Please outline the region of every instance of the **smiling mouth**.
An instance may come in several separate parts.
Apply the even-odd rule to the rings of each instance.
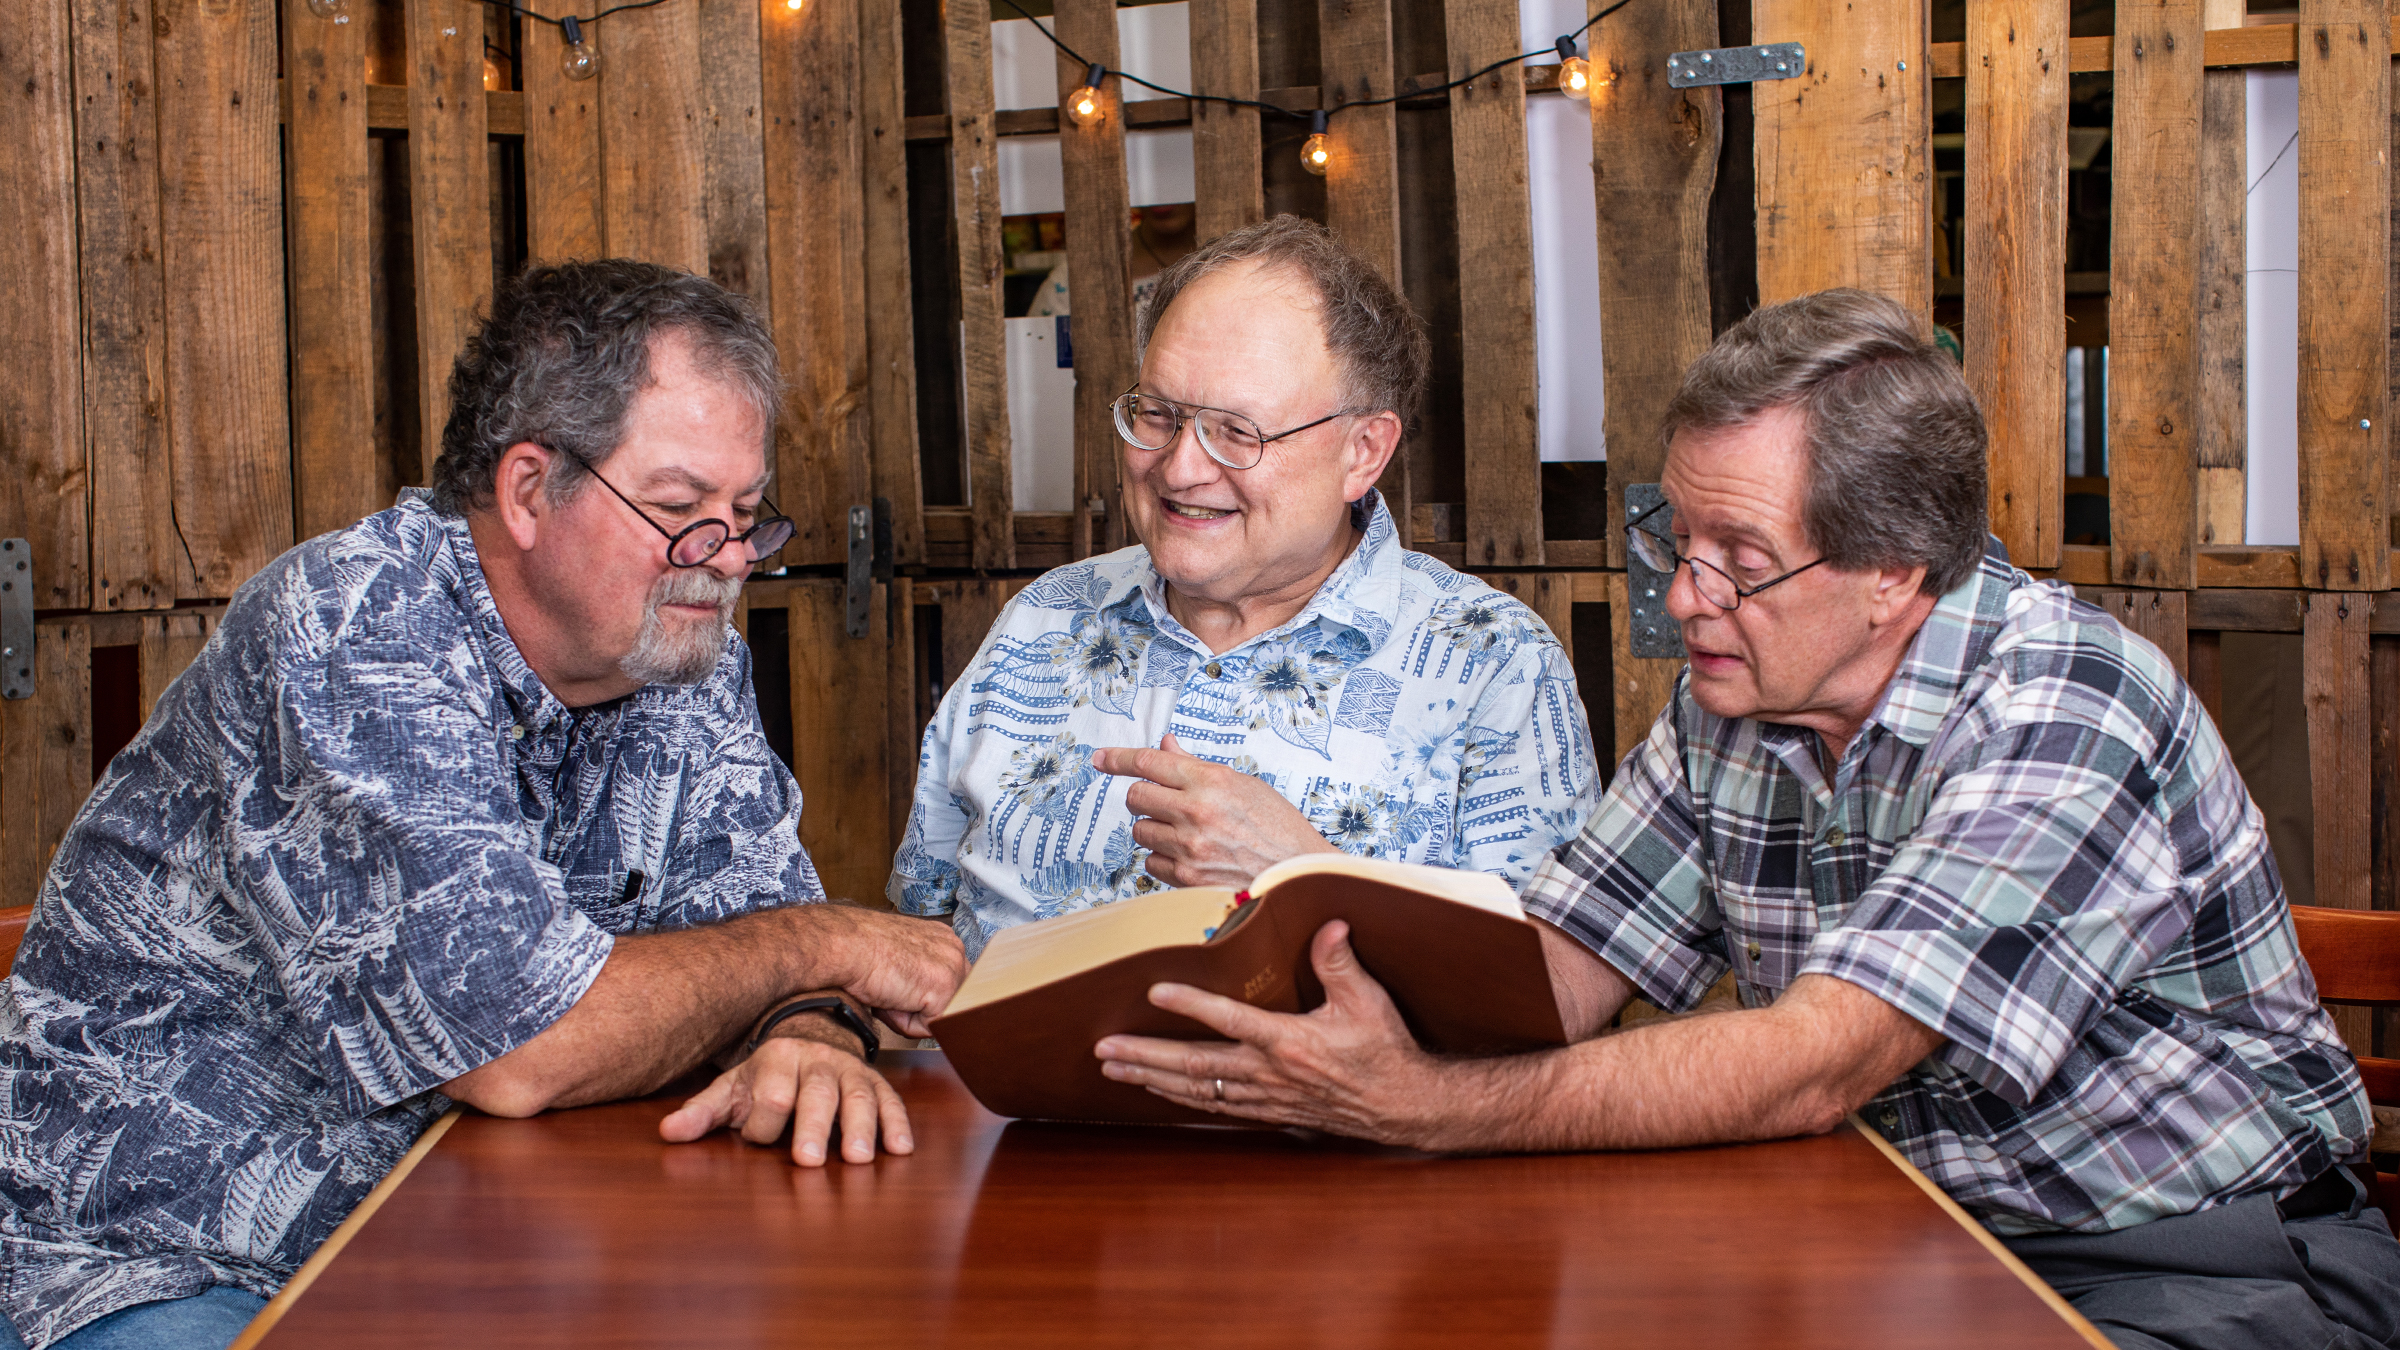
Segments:
[[[1161,504],[1167,512],[1180,518],[1195,521],[1215,521],[1238,513],[1232,509],[1220,509],[1186,505],[1162,498]]]

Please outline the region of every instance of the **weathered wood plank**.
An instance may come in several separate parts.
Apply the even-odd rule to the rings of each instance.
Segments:
[[[0,702],[0,906],[33,903],[56,848],[92,786],[89,620],[71,617],[37,624],[35,697]]]
[[[2067,75],[2064,58],[2069,16],[2066,7],[2043,0],[1995,0],[1972,8],[1967,21],[1965,260],[1966,372],[1989,428],[1990,527],[2020,566],[2056,566],[2063,540],[2063,459],[2059,444],[2064,415],[2064,307]]]
[[[164,693],[198,655],[215,628],[216,614],[183,611],[142,617],[138,641],[140,716],[146,725]]]
[[[699,0],[697,7],[701,166],[704,188],[707,273],[714,281],[767,307],[771,302],[765,214],[760,40],[763,10],[791,10],[774,0]]]
[[[773,0],[760,0],[763,9],[783,12],[762,14],[760,42],[762,130],[762,188],[769,259],[787,259],[785,267],[769,266],[769,315],[788,392],[777,430],[772,497],[801,531],[780,555],[784,563],[806,565],[839,561],[826,540],[818,481],[809,464],[815,390],[809,328],[808,274],[804,264],[810,202],[806,167],[805,23]]]
[[[1623,522],[1625,484],[1658,481],[1665,459],[1657,431],[1686,366],[1705,351],[1712,338],[1707,272],[1708,214],[1723,134],[1721,93],[1717,88],[1673,89],[1666,84],[1665,61],[1672,52],[1717,46],[1717,8],[1713,0],[1670,0],[1656,5],[1643,23],[1615,27],[1593,49],[1612,79],[1591,100],[1597,205],[1604,410],[1609,521]],[[1604,540],[1608,567],[1625,567],[1623,530],[1611,527]],[[1608,0],[1587,0],[1594,13]],[[1566,562],[1549,546],[1545,555]]]
[[[830,896],[881,907],[894,847],[890,833],[886,772],[887,626],[888,597],[882,584],[875,586],[866,638],[848,638],[843,582],[832,580],[796,583],[788,595],[790,679],[795,773],[802,791],[801,837]]]
[[[2223,687],[2221,633],[2195,630],[2187,633],[2188,666],[2187,681],[2212,721],[2222,727]]]
[[[858,101],[857,35],[860,0],[823,0],[798,14],[800,79],[799,132],[799,288],[807,383],[797,387],[807,489],[793,494],[817,508],[811,517],[785,506],[802,527],[793,544],[793,561],[840,562],[846,557],[849,508],[869,504],[872,493],[866,337],[864,207]]]
[[[1669,658],[1643,658],[1630,656],[1630,602],[1625,573],[1610,573],[1607,580],[1611,629],[1616,739],[1614,754],[1619,760],[1648,737],[1654,723],[1668,702],[1685,662]]]
[[[0,0],[0,137],[10,149],[10,171],[0,174],[0,236],[12,241],[16,261],[0,275],[0,363],[9,374],[0,384],[0,454],[10,471],[0,474],[0,531],[29,539],[38,568],[37,607],[82,609],[92,603],[89,497],[80,368],[74,84],[70,60],[70,10],[66,0]]]
[[[606,28],[601,84],[602,161],[601,200],[606,240],[610,254],[674,266],[705,275],[710,262],[706,211],[695,208],[706,199],[700,56],[700,16],[694,4],[669,4],[617,13],[585,30],[587,35]]]
[[[2339,590],[2380,590],[2392,584],[2389,563],[2390,217],[2391,78],[2387,10],[2382,0],[2303,0],[2299,30],[2299,472],[2302,585]]]
[[[166,349],[175,520],[201,596],[226,596],[293,541],[292,468],[289,431],[279,133],[275,118],[277,49],[274,0],[159,0],[155,45],[160,133],[162,270],[168,327]]]
[[[2200,545],[2237,544],[2246,540],[2246,239],[2247,228],[2246,79],[2239,70],[2210,70],[2203,75],[2198,242],[2198,344],[2200,410],[2196,504]],[[2242,25],[2246,0],[2204,0],[2204,24],[2209,31]]]
[[[1450,92],[1450,113],[1457,235],[1465,444],[1465,553],[1471,565],[1510,567],[1543,565],[1538,396],[1532,315],[1534,303],[1523,67],[1510,63]],[[1445,11],[1450,77],[1457,80],[1519,49],[1517,0],[1452,0]]]
[[[1915,0],[1863,0],[1836,8],[1810,0],[1757,0],[1752,9],[1755,33],[1805,45],[1810,70],[1800,78],[1754,84],[1755,160],[1760,300],[1769,304],[1832,286],[1855,286],[1889,296],[1920,314],[1932,310],[1930,158],[1925,20]]]
[[[399,485],[361,430],[372,422],[373,333],[370,289],[369,153],[363,72],[366,45],[364,26],[333,23],[312,13],[305,0],[284,0],[285,65],[290,104],[285,131],[285,205],[290,257],[292,459],[300,538],[343,527],[392,504]]]
[[[1109,112],[1088,127],[1066,122],[1061,128],[1068,265],[1072,279],[1074,394],[1075,503],[1087,507],[1096,502],[1106,511],[1104,536],[1095,540],[1089,511],[1075,511],[1074,556],[1117,549],[1125,544],[1125,514],[1119,491],[1120,443],[1113,426],[1109,404],[1136,379],[1132,348],[1129,201],[1125,166],[1120,82],[1113,75],[1104,82]],[[1114,68],[1119,60],[1114,0],[1057,0],[1055,23],[1059,40],[1094,62]],[[1061,100],[1083,84],[1086,72],[1061,53],[1055,63]]]
[[[75,0],[76,138],[82,148],[75,181],[80,231],[84,461],[90,466],[90,606],[100,611],[171,607],[192,581],[173,523],[173,473],[166,422],[166,301],[162,268],[152,5],[146,0]]]
[[[422,455],[411,482],[427,482],[448,414],[446,379],[492,286],[485,106],[481,93],[480,6],[473,0],[412,0],[408,5],[410,206],[415,274]]]
[[[2369,693],[2370,596],[2329,591],[2308,596],[2304,631],[2303,688],[2307,713],[2315,847],[2315,904],[2359,909],[2369,908],[2371,711]]]
[[[1201,242],[1265,218],[1260,111],[1201,99],[1189,108],[1195,156],[1196,236]],[[1259,97],[1257,0],[1191,0],[1189,18],[1192,77],[1197,90],[1253,100]]]
[[[1016,566],[1012,450],[1006,396],[1002,242],[988,6],[981,0],[943,0],[952,192],[960,292],[963,418],[972,516],[971,561],[976,568],[1003,569]]]
[[[918,446],[909,218],[905,139],[904,64],[909,46],[903,39],[900,6],[870,3],[859,12],[859,52],[865,245],[866,333],[873,494],[890,502],[893,564],[907,567],[924,563],[922,462]]]
[[[917,719],[916,616],[912,580],[898,576],[883,588],[887,593],[884,689],[885,699],[884,755],[886,767],[888,837],[895,852],[904,836],[912,806],[922,729]]]
[[[602,78],[572,82],[559,67],[565,39],[557,26],[527,22],[522,33],[526,59],[522,62],[525,179],[529,255],[536,261],[590,260],[608,255],[600,203]],[[583,29],[587,41],[598,42],[599,24]]]
[[[2108,415],[2111,531],[2110,578],[2118,584],[2186,589],[2196,584],[2196,461],[2200,412],[2197,334],[2198,196],[2202,17],[2198,0],[2131,0],[2119,10],[2114,112]]]
[[[2189,606],[2187,592],[2175,591],[2113,589],[2106,592],[2102,607],[2124,627],[2158,647],[2169,659],[2178,673],[2188,677],[2190,669],[2188,624]]]
[[[1395,288],[1405,292],[1400,239],[1398,185],[1400,176],[1395,113],[1391,103],[1347,108],[1330,116],[1327,132],[1331,155],[1325,174],[1327,224],[1353,252],[1376,265]],[[1391,0],[1318,0],[1320,92],[1324,108],[1390,97],[1396,92]],[[1405,543],[1411,538],[1413,495],[1410,480],[1410,437],[1406,437],[1377,482]]]

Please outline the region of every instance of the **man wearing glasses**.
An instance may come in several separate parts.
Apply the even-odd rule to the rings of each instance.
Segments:
[[[996,930],[1173,885],[1244,885],[1261,869],[1294,853],[1329,850],[1487,871],[1520,883],[1580,822],[1598,790],[1585,714],[1564,652],[1535,614],[1501,592],[1402,546],[1374,484],[1398,446],[1425,379],[1427,343],[1404,298],[1320,227],[1288,216],[1219,237],[1167,268],[1141,318],[1142,378],[1114,404],[1124,460],[1122,508],[1140,546],[1052,571],[1014,599],[946,694],[925,738],[915,804],[889,893],[902,912],[950,918],[973,953]]]
[[[1231,1038],[1216,1045],[1113,1036],[1098,1047],[1106,1072],[1193,1107],[1446,1151],[1670,1147],[1828,1131],[1856,1111],[2126,1349],[2400,1345],[2400,1246],[2345,1164],[2364,1159],[2371,1127],[2363,1085],[2301,962],[2263,824],[2204,709],[2161,652],[2060,587],[2018,573],[1986,530],[1985,427],[1956,365],[1899,305],[1856,291],[1830,291],[1759,311],[1728,331],[1688,373],[1666,416],[1665,505],[1633,523],[1632,551],[1673,580],[1667,600],[1691,659],[1666,709],[1582,830],[1523,887],[1575,1045],[1551,1053],[1470,1061],[1424,1055],[1331,924],[1313,949],[1329,1002],[1309,1016],[1283,1017],[1172,984],[1151,997]],[[1729,969],[1744,1007],[1600,1034],[1632,996],[1686,1011]]]
[[[849,1162],[912,1148],[905,1111],[871,1067],[874,1011],[912,1035],[947,1002],[966,964],[947,926],[827,903],[797,834],[800,792],[760,731],[746,653],[727,623],[745,577],[793,533],[762,495],[781,387],[771,337],[748,305],[702,277],[618,260],[538,269],[502,288],[449,379],[452,408],[430,492],[287,552],[239,590],[215,636],[98,785],[57,851],[0,1010],[0,1334],[8,1345],[223,1346],[453,1101],[510,1116],[650,1092],[713,1059],[724,1073],[661,1126],[670,1141],[729,1125],[766,1144],[792,1123],[796,1161],[822,1165],[836,1127]]]

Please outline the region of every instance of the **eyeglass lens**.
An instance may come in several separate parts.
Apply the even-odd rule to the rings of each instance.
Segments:
[[[676,566],[695,567],[704,564],[716,555],[731,538],[729,527],[719,520],[705,521],[674,537],[670,557]],[[775,518],[758,524],[742,541],[749,550],[753,564],[764,560],[780,550],[791,539],[796,527],[789,519]]]
[[[1701,560],[1685,558],[1677,552],[1672,543],[1637,525],[1629,529],[1631,550],[1644,565],[1671,578],[1679,566],[1689,561],[1695,586],[1702,598],[1713,608],[1729,610],[1738,606],[1742,597],[1729,577],[1716,567]]]
[[[1213,458],[1233,468],[1253,468],[1263,456],[1264,433],[1255,422],[1243,415],[1206,407],[1188,412],[1180,406],[1152,396],[1130,393],[1119,399],[1113,410],[1120,434],[1129,443],[1145,450],[1158,451],[1170,448],[1187,418],[1195,423],[1204,450]]]

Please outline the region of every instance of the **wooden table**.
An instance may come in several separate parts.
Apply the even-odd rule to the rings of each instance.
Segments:
[[[1374,1346],[1541,1345],[2076,1347],[2088,1341],[1870,1138],[1846,1128],[1823,1138],[1679,1152],[1459,1159],[1255,1130],[1074,1127],[1005,1121],[977,1107],[936,1052],[902,1052],[890,1072],[912,1109],[918,1154],[811,1170],[726,1135],[674,1147],[656,1138],[671,1097],[510,1120],[466,1115],[278,1301],[281,1321],[252,1328],[268,1350],[307,1346],[1020,1345]]]

